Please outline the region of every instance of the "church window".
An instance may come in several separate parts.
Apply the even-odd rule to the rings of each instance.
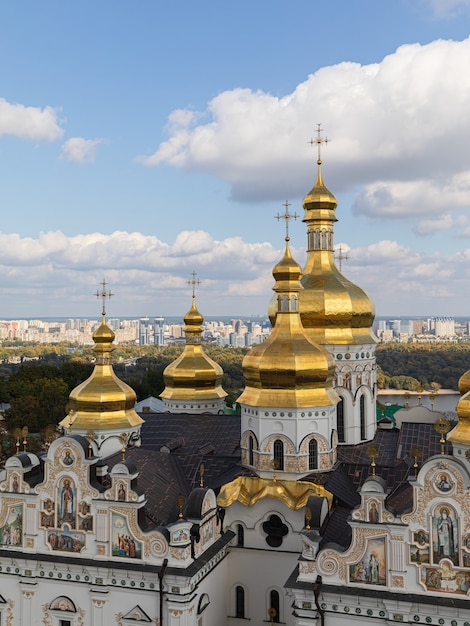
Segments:
[[[315,232],[315,249],[320,249],[320,231],[318,228]]]
[[[274,548],[282,546],[283,539],[288,533],[288,528],[286,524],[284,524],[279,516],[273,514],[267,521],[262,524],[263,531],[267,534],[266,541],[269,546]]]
[[[242,524],[238,524],[237,527],[237,544],[240,548],[244,546],[244,528]]]
[[[344,406],[344,400],[345,399],[341,398],[337,405],[337,428],[338,440],[341,444],[345,442],[345,429]]]
[[[312,439],[309,443],[309,470],[313,470],[318,469],[318,443],[316,439]]]
[[[249,465],[254,465],[254,441],[252,436],[249,436],[248,443],[249,463]]]
[[[291,310],[295,312],[295,311],[299,310],[297,308],[297,296],[293,295],[292,297],[291,295]]]
[[[360,436],[361,440],[365,440],[367,438],[366,435],[366,421],[365,400],[365,396],[361,394],[360,403]]]
[[[237,586],[235,592],[235,616],[238,618],[245,618],[245,589],[241,586]]]
[[[274,441],[273,450],[273,459],[275,463],[275,469],[284,470],[284,443],[278,439]]]
[[[70,620],[64,620],[60,619],[59,622],[59,626],[71,626],[71,624],[72,624]]]
[[[276,623],[280,623],[280,599],[279,592],[273,589],[270,593],[270,609],[275,609],[272,612],[272,622]]]
[[[326,232],[323,228],[322,233],[322,248],[324,251],[327,247],[326,240]]]

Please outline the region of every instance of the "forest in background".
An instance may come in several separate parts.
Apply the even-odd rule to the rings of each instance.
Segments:
[[[92,346],[70,353],[70,346],[57,344],[51,352],[51,346],[11,346],[0,349],[0,401],[11,405],[4,413],[5,427],[10,433],[26,425],[30,432],[42,432],[49,424],[57,425],[67,414],[68,397],[73,388],[86,379],[92,372],[94,355]],[[470,368],[470,344],[443,344],[378,344],[377,349],[377,379],[380,390],[388,388],[414,390],[448,388],[457,390],[459,377]],[[117,375],[134,389],[139,401],[151,395],[158,396],[164,388],[163,369],[183,351],[184,343],[165,347],[151,346],[116,346],[114,368]],[[224,371],[223,386],[228,393],[227,404],[231,405],[243,390],[242,359],[248,348],[220,347],[208,344],[203,346],[208,355],[222,366]],[[32,358],[36,360],[13,363],[6,361],[14,355],[15,359]]]

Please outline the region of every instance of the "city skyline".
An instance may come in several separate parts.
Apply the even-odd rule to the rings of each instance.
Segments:
[[[335,244],[350,258],[341,265],[345,276],[369,292],[379,316],[419,316],[430,310],[437,316],[465,316],[468,309],[469,245],[470,166],[466,155],[470,131],[467,112],[470,104],[469,0],[400,0],[379,5],[373,0],[356,3],[338,0],[320,6],[301,0],[293,9],[281,2],[239,3],[221,8],[219,3],[163,5],[146,0],[132,6],[121,1],[67,5],[55,0],[24,8],[10,0],[0,7],[3,64],[0,97],[0,201],[2,208],[0,259],[1,317],[13,318],[62,316],[93,317],[93,291],[104,276],[116,294],[108,314],[138,318],[155,310],[162,316],[182,316],[190,306],[191,289],[186,282],[194,270],[198,276],[197,305],[205,317],[264,315],[272,289],[271,269],[282,253],[284,231],[274,218],[287,200],[300,219],[290,224],[291,249],[299,264],[305,261],[306,232],[300,203],[315,181],[317,150],[308,144],[321,122],[324,136],[332,141],[322,151],[324,182],[338,199]]]

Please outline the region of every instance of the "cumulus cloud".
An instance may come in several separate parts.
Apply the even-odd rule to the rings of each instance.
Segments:
[[[28,106],[16,103],[11,103],[0,97],[0,135],[12,135],[23,139],[44,140],[53,141],[62,137],[63,131],[59,123],[57,110],[49,106],[43,108]]]
[[[94,162],[96,149],[98,145],[102,142],[102,139],[96,138],[98,139],[89,140],[78,137],[74,137],[69,139],[63,144],[61,152],[61,157],[66,160],[82,163],[90,163]]]
[[[98,315],[93,294],[104,276],[115,295],[108,309],[110,315],[131,316],[154,315],[182,315],[189,309],[191,289],[187,282],[194,270],[201,283],[197,289],[198,306],[205,316],[249,314],[265,314],[272,294],[272,267],[281,258],[283,251],[266,242],[248,243],[239,237],[216,240],[206,231],[183,231],[172,244],[137,232],[117,231],[111,234],[93,233],[69,237],[60,231],[50,231],[33,239],[0,232],[0,288],[4,296],[3,315],[8,317],[49,315],[78,316]],[[388,238],[357,249],[342,244],[342,252],[349,257],[342,264],[342,274],[368,291],[373,300],[380,306],[379,313],[392,315],[421,314],[458,315],[466,304],[462,299],[470,279],[470,247],[450,255],[421,253]],[[306,256],[293,249],[293,256],[302,264]]]
[[[467,157],[470,138],[470,71],[470,38],[462,41],[435,41],[426,45],[414,44],[404,45],[378,63],[368,65],[346,62],[320,69],[310,76],[291,93],[281,97],[260,91],[239,88],[221,93],[208,102],[206,111],[177,110],[170,115],[167,127],[169,137],[150,155],[140,159],[147,167],[167,163],[176,167],[211,173],[230,183],[233,197],[241,201],[275,200],[284,197],[294,198],[307,192],[314,180],[316,152],[307,143],[315,134],[316,121],[321,121],[332,143],[323,149],[324,180],[335,193],[350,191],[357,193],[353,210],[373,218],[432,217],[442,212],[470,206],[470,174]]]
[[[432,220],[424,220],[417,223],[414,230],[418,235],[426,235],[454,228],[462,228],[467,224],[467,219],[465,215],[461,215],[454,219],[451,214],[447,213],[440,216]]]

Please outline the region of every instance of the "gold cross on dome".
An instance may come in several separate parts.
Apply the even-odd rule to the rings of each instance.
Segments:
[[[298,216],[296,213],[292,214],[289,214],[288,207],[291,206],[288,202],[286,199],[286,202],[282,205],[286,208],[284,214],[280,214],[278,211],[278,214],[274,217],[279,221],[282,219],[286,220],[285,221],[286,233],[286,240],[289,240],[289,220],[292,219],[296,220]]]
[[[322,129],[321,128],[321,124],[317,124],[317,138],[315,139],[312,138],[308,143],[312,146],[316,144],[318,149],[318,153],[317,162],[319,164],[321,164],[321,148],[322,144],[326,145],[330,141],[327,137],[323,138],[321,136]]]
[[[111,298],[114,294],[113,295],[109,289],[108,293],[106,290],[106,286],[108,283],[103,279],[104,280],[100,283],[102,288],[100,293],[98,289],[95,294],[97,298],[102,298],[102,315],[104,316],[106,315],[105,306],[106,298]]]
[[[191,279],[188,279],[187,282],[188,285],[192,285],[192,296],[194,299],[195,295],[195,286],[200,284],[200,280],[196,279],[197,274],[196,273],[194,270],[191,274]]]
[[[339,269],[341,273],[342,267],[342,261],[346,261],[350,258],[348,254],[347,253],[343,255],[343,249],[341,245],[340,245],[338,249],[338,253],[339,254],[335,255],[335,259],[339,261]]]

